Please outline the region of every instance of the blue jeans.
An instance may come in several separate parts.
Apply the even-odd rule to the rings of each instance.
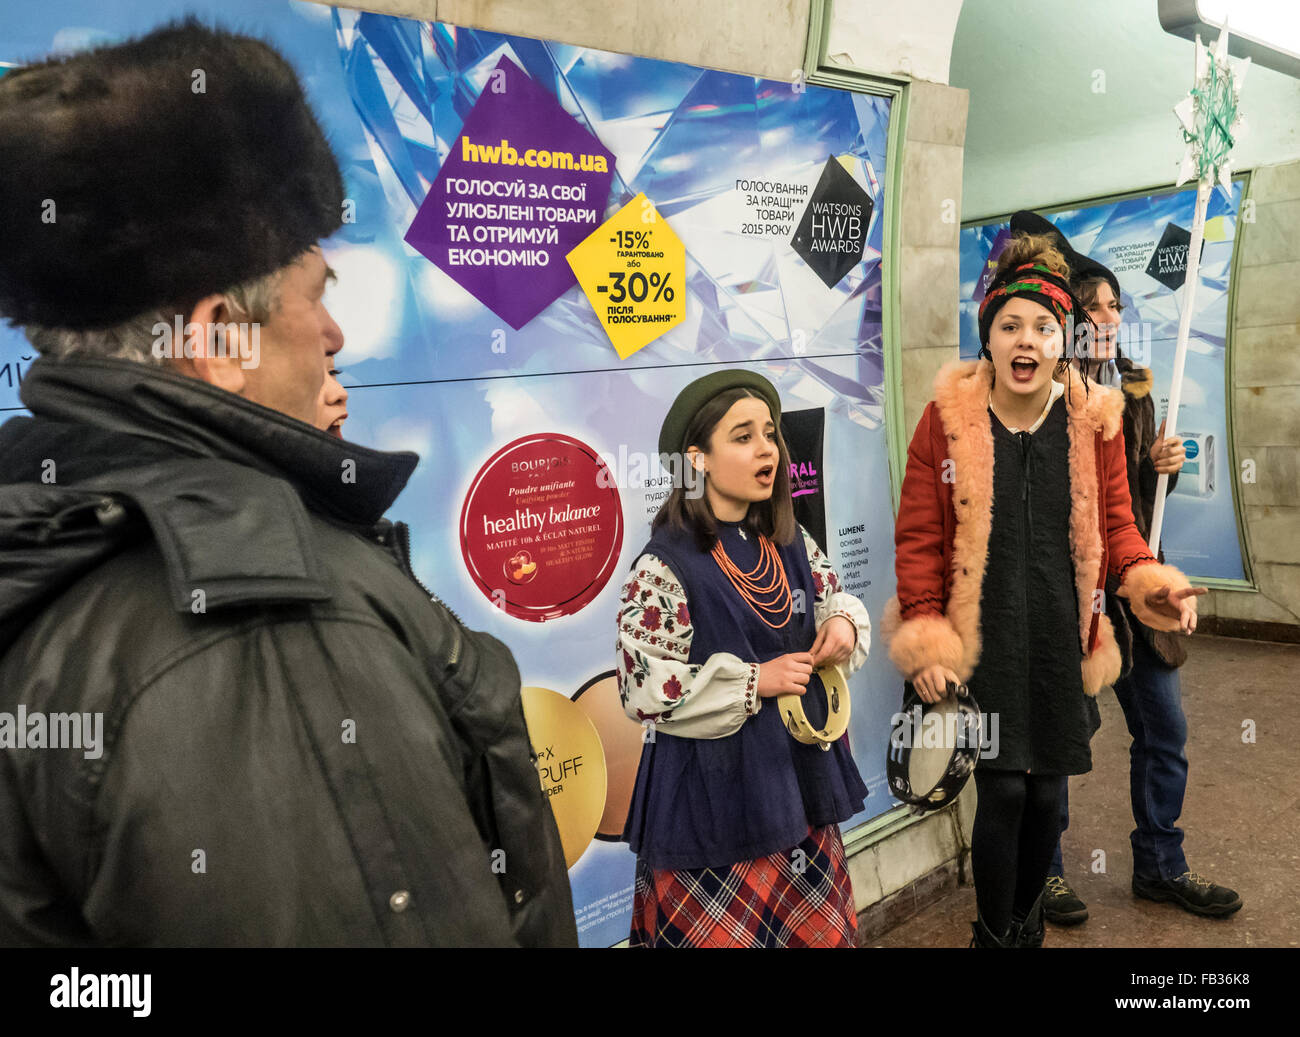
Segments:
[[[1116,682],[1114,688],[1133,740],[1130,749],[1130,791],[1133,816],[1137,826],[1131,834],[1134,874],[1146,878],[1174,878],[1189,870],[1182,848],[1184,833],[1176,824],[1181,812],[1186,789],[1188,766],[1185,752],[1187,726],[1181,703],[1181,693],[1178,669],[1166,666],[1135,629],[1133,640],[1133,667],[1129,676]],[[1064,872],[1059,840],[1049,874],[1059,876]],[[1062,832],[1069,826],[1068,793],[1061,800]]]

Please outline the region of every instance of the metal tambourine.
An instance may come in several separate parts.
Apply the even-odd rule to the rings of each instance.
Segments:
[[[965,685],[948,682],[947,689],[956,708],[953,744],[935,747],[926,744],[930,732],[923,730],[928,716],[938,721],[944,703],[923,704],[910,682],[905,682],[903,708],[894,718],[887,757],[887,779],[892,795],[910,807],[913,814],[921,815],[941,808],[955,799],[973,772],[981,751],[981,717],[978,704]],[[916,794],[911,785],[912,750],[917,747],[952,749],[938,779],[927,792]],[[943,720],[937,726],[948,726]]]
[[[825,724],[822,728],[815,728],[805,714],[801,695],[788,694],[777,696],[777,703],[784,725],[791,736],[802,744],[817,745],[824,751],[828,751],[831,745],[845,734],[849,723],[851,706],[847,680],[837,665],[827,665],[818,668],[815,673],[821,680],[825,694],[828,712]]]

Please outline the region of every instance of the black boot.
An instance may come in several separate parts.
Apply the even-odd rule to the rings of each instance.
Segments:
[[[1020,948],[1042,948],[1045,936],[1044,898],[1046,890],[1037,898],[1025,921],[1019,925],[1013,924],[1011,934],[1014,946]]]
[[[969,947],[974,948],[1002,948],[1014,946],[1013,938],[1015,933],[1014,925],[1003,937],[996,936],[983,921],[982,916],[978,916],[976,921],[972,922],[972,938]]]

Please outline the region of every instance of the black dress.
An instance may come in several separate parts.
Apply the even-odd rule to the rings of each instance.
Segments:
[[[1094,728],[1082,686],[1079,617],[1069,535],[1071,498],[1068,459],[1069,439],[1065,399],[1059,397],[1036,432],[1013,433],[989,410],[994,446],[992,526],[981,598],[981,655],[969,686],[983,713],[997,726],[997,755],[981,757],[979,768],[1063,775],[1086,773],[1091,769],[1089,739]]]

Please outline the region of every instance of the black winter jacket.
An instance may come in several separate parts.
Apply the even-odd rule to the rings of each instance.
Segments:
[[[486,634],[471,632],[418,585],[410,569],[406,529],[381,518],[417,464],[416,455],[371,451],[200,382],[127,361],[40,361],[24,380],[22,398],[35,417],[16,417],[0,428],[0,714],[103,714],[99,754],[66,748],[0,748],[0,945],[577,945],[572,905],[558,832],[540,788],[521,708],[519,675],[507,648]]]
[[[1153,515],[1159,476],[1150,457],[1150,449],[1158,437],[1152,396],[1153,376],[1149,368],[1141,367],[1125,356],[1114,362],[1121,378],[1120,387],[1124,396],[1123,427],[1127,472],[1135,524],[1143,540],[1148,538]],[[1122,671],[1126,677],[1132,667],[1131,638],[1136,632],[1166,665],[1179,668],[1188,659],[1183,634],[1176,631],[1156,631],[1138,622],[1126,600],[1118,597],[1119,579],[1109,575],[1106,586],[1107,608],[1124,661]],[[1178,472],[1169,477],[1166,496],[1173,493],[1178,480]],[[1162,549],[1157,556],[1162,563],[1166,560]]]

